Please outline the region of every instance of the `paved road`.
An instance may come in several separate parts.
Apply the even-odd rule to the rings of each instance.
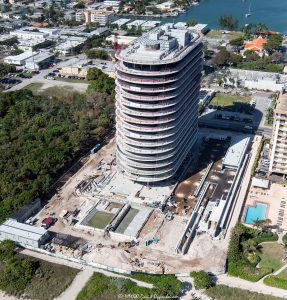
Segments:
[[[79,292],[83,289],[85,285],[93,274],[95,270],[92,268],[86,267],[80,272],[79,272],[75,278],[72,283],[59,297],[55,298],[55,300],[69,300],[76,299],[77,296]]]
[[[253,283],[236,277],[232,277],[227,275],[228,274],[217,275],[217,284],[221,284],[226,285],[230,287],[234,287],[259,293],[270,295],[277,297],[287,298],[287,294],[286,290],[281,289],[268,286],[260,282]]]
[[[253,118],[256,125],[262,126],[264,125],[266,113],[269,106],[271,102],[271,98],[270,97],[272,93],[268,92],[260,91],[253,91],[252,94],[252,100],[254,100],[256,102],[254,118]]]
[[[112,273],[111,272],[89,266],[86,266],[60,258],[33,251],[28,249],[25,249],[20,253],[40,259],[59,264],[64,265],[81,270],[75,278],[71,285],[55,300],[74,300],[79,292],[85,285],[94,272],[98,272],[103,274],[107,276],[110,276],[129,279],[133,281],[138,285],[143,287],[152,288],[154,285],[126,277],[123,275]],[[7,300],[15,300],[15,298],[7,298]],[[0,299],[2,299],[0,293]]]

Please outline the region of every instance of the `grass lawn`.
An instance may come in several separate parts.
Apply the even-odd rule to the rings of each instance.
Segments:
[[[277,275],[276,276],[283,279],[287,280],[287,268],[284,269],[284,270]]]
[[[223,34],[222,34],[221,30],[210,30],[207,34],[206,36],[210,38],[212,38],[221,39]]]
[[[134,282],[126,278],[122,278],[106,276],[100,273],[95,272],[78,295],[76,299],[79,300],[114,300],[122,298],[133,299],[177,299],[183,283],[177,279],[174,275],[168,275],[154,276],[146,274],[137,274],[128,276],[136,279],[153,284],[153,288],[150,288],[139,286]]]
[[[39,89],[42,89],[40,88],[44,85],[41,83],[32,83],[28,85],[23,88],[26,89],[30,90],[34,93],[37,93]]]
[[[223,37],[230,40],[238,38],[243,36],[243,33],[241,32],[230,32],[226,34],[222,34],[223,30],[211,30],[207,33],[207,37],[217,39],[222,39]]]
[[[42,260],[36,259],[28,256],[29,259],[35,261],[40,264],[37,270],[35,275],[24,291],[25,296],[30,299],[41,300],[50,300],[54,299],[62,293],[70,285],[77,274],[79,270],[71,268],[67,266],[56,264]],[[20,257],[22,256],[20,253]]]
[[[115,215],[110,213],[100,211],[96,211],[96,212],[92,218],[88,221],[87,225],[90,226],[101,229],[105,228],[113,217]]]
[[[227,94],[217,93],[216,94],[214,98],[213,98],[209,104],[219,106],[232,106],[236,103],[249,103],[251,99],[251,97],[239,96],[235,96]]]
[[[239,300],[243,299],[250,300],[281,300],[282,298],[275,297],[273,296],[261,294],[254,292],[250,292],[250,291],[237,288],[234,288],[223,285],[217,285],[207,290],[206,293],[209,296],[217,300]]]
[[[88,81],[86,80],[82,80],[71,78],[65,78],[59,77],[55,77],[56,82],[57,81],[61,81],[73,83],[88,83]]]
[[[235,31],[236,32],[231,32],[227,34],[227,36],[229,39],[230,40],[239,38],[244,36],[245,35],[241,32]]]
[[[260,263],[260,267],[264,267],[271,268],[274,270],[276,270],[283,266],[284,263],[282,261],[286,256],[286,251],[283,246],[277,243],[266,243],[259,245],[262,247],[260,251],[259,255],[261,259]]]

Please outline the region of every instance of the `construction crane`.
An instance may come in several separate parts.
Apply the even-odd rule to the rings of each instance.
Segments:
[[[121,46],[118,42],[118,35],[120,34],[116,33],[114,35],[114,49],[116,53],[120,51],[121,50]]]

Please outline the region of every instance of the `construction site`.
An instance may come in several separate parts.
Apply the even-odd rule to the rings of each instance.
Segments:
[[[239,183],[249,156],[250,137],[213,133],[209,135],[200,132],[197,144],[181,170],[181,176],[178,181],[169,185],[155,186],[142,185],[126,178],[117,168],[115,156],[115,140],[113,139],[95,154],[90,154],[84,165],[71,177],[66,182],[37,214],[34,226],[41,226],[42,220],[52,217],[54,221],[49,230],[53,239],[41,247],[46,250],[85,261],[128,270],[153,273],[175,273],[203,269],[210,272],[221,273],[225,267],[227,245],[225,235],[235,202]]]

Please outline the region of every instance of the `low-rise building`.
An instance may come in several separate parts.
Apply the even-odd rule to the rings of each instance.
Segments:
[[[156,5],[156,9],[157,8],[164,11],[165,10],[169,10],[174,7],[174,2],[172,1],[167,1]]]
[[[0,227],[0,240],[11,240],[15,242],[15,243],[24,247],[29,246],[36,248],[40,247],[40,246],[46,242],[49,237],[48,231],[41,227],[37,227],[18,222],[13,219],[9,219],[3,223]]]
[[[118,45],[127,45],[129,44],[137,38],[138,37],[130,36],[120,35],[118,36],[117,37],[117,41]],[[105,41],[109,41],[114,44],[115,40],[115,35],[111,35],[105,39],[107,40]]]
[[[39,43],[45,41],[45,40],[49,35],[48,33],[36,31],[24,30],[16,30],[10,32],[11,36],[15,36],[19,39],[26,40],[33,40],[39,42]]]
[[[31,51],[27,51],[18,55],[12,56],[8,56],[4,58],[4,63],[9,64],[16,65],[21,66],[19,65],[24,65],[25,60],[33,56],[34,54],[35,53]]]
[[[199,103],[200,103],[204,106],[208,105],[208,104],[214,96],[215,95],[215,91],[211,89],[201,89],[199,95]]]
[[[103,3],[105,7],[111,7],[115,10],[118,10],[121,2],[120,0],[105,0]]]
[[[61,53],[62,55],[66,55],[71,54],[71,53],[76,47],[80,46],[85,42],[87,38],[86,37],[70,36],[62,36],[62,42],[58,44],[55,48],[55,51]]]
[[[8,56],[4,58],[4,62],[8,64],[12,64],[18,66],[22,66],[30,70],[38,70],[43,68],[47,66],[52,59],[53,59],[54,55],[48,52],[39,52],[27,51],[25,52],[15,56]]]
[[[39,69],[47,68],[48,66],[52,61],[55,55],[48,52],[40,52],[35,55],[25,60],[25,62],[24,67],[29,70],[36,71],[41,70]]]
[[[233,169],[237,170],[241,165],[248,148],[250,141],[250,137],[245,137],[244,139],[241,135],[237,138],[233,138],[230,146],[224,158],[223,157],[222,166],[224,168]]]
[[[245,43],[244,45],[244,49],[245,51],[248,50],[254,51],[259,53],[263,52],[264,48],[264,43],[265,45],[267,41],[268,40],[260,36],[259,37],[251,41]]]
[[[143,29],[141,30],[147,31],[152,29],[157,26],[162,22],[159,21],[147,21],[143,24],[142,24],[141,28]]]
[[[127,24],[127,28],[130,29],[132,29],[134,27],[137,29],[139,29],[143,24],[147,22],[146,20],[135,20]]]
[[[119,29],[122,25],[124,25],[132,20],[130,19],[123,18],[119,19],[111,23],[113,25],[117,25]]]
[[[198,31],[204,34],[209,30],[208,25],[209,24],[196,24],[196,25],[189,27],[189,29]]]

